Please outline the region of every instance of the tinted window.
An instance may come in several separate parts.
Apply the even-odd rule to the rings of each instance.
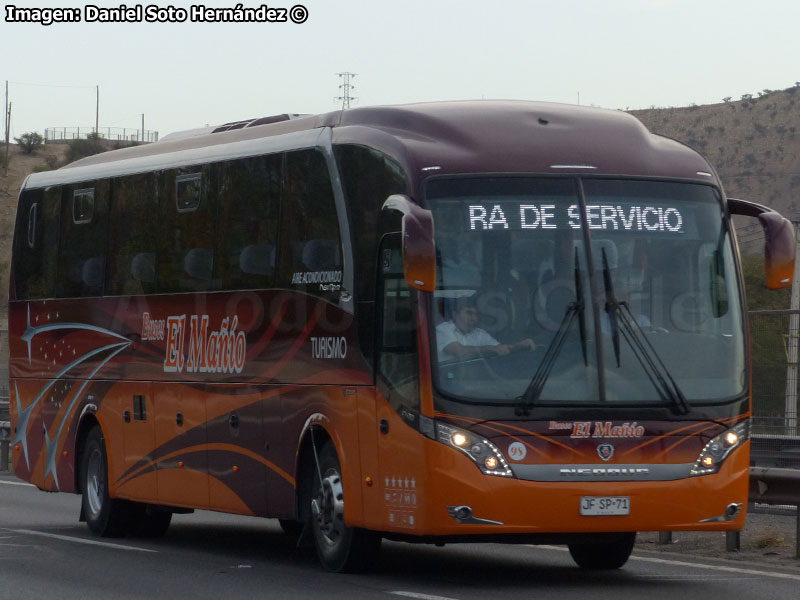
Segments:
[[[59,269],[56,290],[58,297],[102,296],[105,270],[105,258],[107,227],[107,209],[109,182],[105,180],[88,184],[81,184],[65,187],[63,196],[61,228],[61,241],[58,261]]]
[[[338,300],[342,281],[342,263],[338,221],[330,176],[323,155],[316,150],[304,150],[286,154],[286,172],[282,208],[282,240],[283,250],[281,262],[282,270],[282,280],[292,289],[297,289],[333,300]]]
[[[14,251],[14,274],[17,299],[30,299],[53,297],[57,258],[59,234],[59,217],[61,205],[61,187],[55,187],[44,190],[32,190],[24,192],[21,197],[17,213],[17,221]]]
[[[158,241],[161,236],[160,221],[157,216],[159,206],[155,174],[144,174],[122,177],[113,181],[113,198],[110,218],[109,261],[107,292],[112,295],[132,295],[156,292],[156,253]]]
[[[218,274],[223,289],[247,289],[268,287],[274,284],[277,252],[277,236],[280,193],[282,155],[272,155],[238,160],[219,164],[216,168],[219,194],[218,269]]]
[[[378,237],[384,229],[380,219],[382,203],[392,194],[405,194],[408,190],[403,172],[399,164],[387,156],[375,150],[361,146],[349,145],[335,146],[335,152],[349,213],[351,233],[354,248],[355,274],[355,292],[359,340],[362,350],[368,358],[373,356],[375,283]]]
[[[211,177],[211,166],[206,166],[169,171],[163,176],[160,186],[160,213],[166,231],[158,256],[158,292],[169,292],[207,291],[216,288],[213,280],[214,260],[214,230],[215,208],[214,195],[209,191],[215,188]]]
[[[385,236],[382,250],[380,270],[382,321],[380,328],[379,380],[383,391],[396,410],[402,406],[419,408],[419,381],[416,330],[411,292],[404,277],[400,234]]]
[[[407,193],[407,187],[401,166],[387,156],[373,149],[352,145],[336,146],[335,151],[349,210],[357,271],[356,296],[357,300],[372,300],[374,296],[374,288],[381,207],[389,195]]]

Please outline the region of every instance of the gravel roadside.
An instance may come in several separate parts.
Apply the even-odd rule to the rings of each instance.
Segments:
[[[761,513],[748,510],[745,528],[741,531],[741,549],[736,552],[726,552],[726,536],[724,532],[674,532],[670,544],[659,544],[659,534],[655,532],[640,533],[637,539],[636,549],[658,552],[671,555],[691,555],[747,562],[757,562],[783,568],[792,568],[800,571],[800,558],[796,558],[797,515],[789,513],[778,515]]]

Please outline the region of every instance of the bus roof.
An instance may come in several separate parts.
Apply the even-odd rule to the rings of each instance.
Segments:
[[[34,174],[26,181],[25,187],[36,187],[88,180],[269,152],[318,145],[321,128],[331,128],[333,143],[362,144],[387,152],[406,166],[417,183],[427,175],[454,173],[525,173],[615,175],[684,179],[718,183],[712,167],[695,151],[681,143],[649,132],[641,122],[626,112],[560,104],[520,101],[459,101],[356,108],[313,116],[293,116],[283,119],[267,118],[254,120],[238,128],[208,133],[201,129],[186,135],[175,134],[160,142],[113,151],[81,159],[56,171]]]

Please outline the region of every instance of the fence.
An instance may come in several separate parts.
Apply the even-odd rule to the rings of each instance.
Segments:
[[[800,314],[800,311],[784,310],[754,311],[749,313],[751,335],[753,402],[752,460],[755,465],[766,467],[800,468],[800,431],[796,400],[800,395],[800,387],[796,380],[787,390],[787,369],[789,362],[790,319],[793,314]],[[787,396],[794,392],[795,403],[787,402]]]
[[[85,139],[96,132],[100,138],[112,141],[140,142],[145,143],[157,142],[159,135],[157,131],[128,128],[108,127],[100,128],[96,130],[94,126],[88,126],[84,127],[67,127],[47,128],[45,131],[45,143],[61,142],[79,139]]]

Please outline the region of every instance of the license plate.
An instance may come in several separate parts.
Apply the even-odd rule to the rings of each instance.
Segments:
[[[586,516],[609,516],[630,515],[630,497],[625,496],[609,497],[599,497],[583,496],[580,501],[580,514]]]

